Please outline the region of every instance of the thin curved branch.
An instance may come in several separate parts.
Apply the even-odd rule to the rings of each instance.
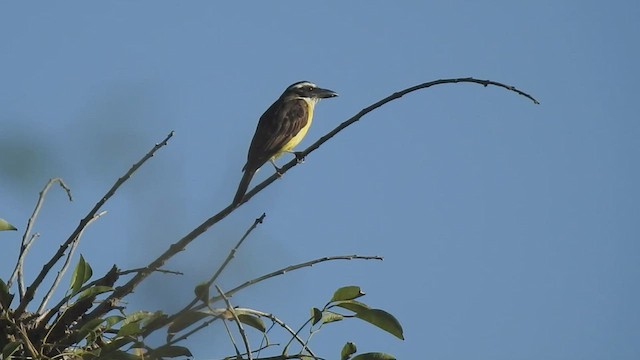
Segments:
[[[344,255],[342,256],[332,256],[320,258],[279,269],[270,273],[248,281],[226,292],[225,294],[230,297],[241,290],[252,285],[289,272],[312,266],[316,264],[328,261],[343,260],[383,260],[383,258],[379,256]],[[195,310],[201,310],[207,306],[203,304],[199,304],[192,309]],[[210,299],[209,303],[213,303],[221,299],[218,297],[214,297]]]
[[[365,108],[350,118],[339,125],[303,151],[297,153],[296,158],[284,165],[279,172],[274,174],[256,186],[245,195],[243,200],[237,205],[239,206],[247,201],[259,192],[275,181],[281,178],[287,171],[295,166],[299,163],[298,159],[303,158],[317,149],[322,145],[347,127],[358,121],[365,115],[396,99],[415,91],[428,88],[437,85],[455,83],[474,83],[482,85],[486,87],[490,85],[500,87],[512,91],[529,99],[535,104],[541,104],[534,97],[518,89],[513,86],[489,80],[482,80],[469,77],[467,78],[441,79],[416,85],[394,93],[383,99]]]
[[[155,272],[160,273],[166,274],[183,276],[185,274],[182,272],[173,270],[163,269],[155,269]],[[119,271],[118,275],[121,276],[127,275],[133,273],[138,273],[142,271],[146,271],[146,268],[134,268],[136,269],[132,269]]]

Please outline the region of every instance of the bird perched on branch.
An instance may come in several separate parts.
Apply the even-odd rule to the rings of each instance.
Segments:
[[[252,178],[258,169],[269,160],[279,174],[279,170],[274,160],[286,152],[293,152],[293,148],[304,138],[312,122],[315,104],[321,99],[339,96],[334,91],[320,88],[308,81],[302,81],[290,85],[283,93],[266,111],[260,118],[248,152],[247,161],[243,168],[244,173],[234,199],[236,205],[241,204]]]

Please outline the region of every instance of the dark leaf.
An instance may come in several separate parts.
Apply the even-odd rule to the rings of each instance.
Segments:
[[[334,293],[331,302],[337,301],[348,300],[352,300],[365,295],[361,290],[361,288],[357,286],[347,286],[337,289]]]
[[[87,289],[80,294],[77,300],[78,301],[85,298],[98,295],[99,294],[115,290],[112,287],[108,286],[94,286]]]
[[[356,313],[356,317],[368,322],[390,333],[400,339],[404,340],[403,334],[403,330],[400,324],[397,319],[390,314],[383,310],[377,309],[368,309],[370,310],[361,311]]]
[[[159,312],[138,311],[129,315],[124,319],[122,327],[118,331],[118,336],[134,336],[141,333],[140,323],[144,321],[149,321],[154,319],[163,313]]]
[[[361,302],[354,300],[348,300],[344,301],[340,301],[335,303],[334,305],[351,311],[355,313],[358,313],[363,311],[370,310],[369,306]]]
[[[148,355],[149,358],[162,358],[164,357],[173,358],[182,356],[191,357],[193,356],[188,348],[180,346],[164,346],[150,352]]]
[[[201,283],[196,286],[194,290],[195,296],[201,301],[207,305],[209,305],[209,298],[210,300],[209,291],[209,285],[206,283]]]
[[[9,308],[13,298],[13,294],[10,294],[9,290],[5,282],[1,279],[0,280],[0,308],[8,309]]]
[[[118,331],[117,336],[119,337],[134,336],[140,333],[141,331],[139,322],[134,322],[136,323],[129,323],[127,324],[122,326]]]
[[[141,319],[141,323],[145,326],[147,326],[156,320],[161,318],[165,318],[168,316],[161,311],[156,311],[152,313],[147,311],[148,315],[147,316]]]
[[[360,354],[352,358],[352,360],[394,360],[397,359],[393,356],[389,354],[383,353],[377,353],[373,352],[375,353],[368,353]]]
[[[202,319],[211,315],[207,313],[196,311],[190,311],[181,315],[168,326],[167,333],[174,334],[192,325]]]
[[[144,320],[155,317],[157,313],[146,311],[138,311],[128,315],[124,320],[123,325],[127,325],[126,324],[138,322]]]
[[[94,331],[97,330],[104,321],[104,319],[100,318],[96,318],[91,320],[90,320],[86,323],[78,330],[78,334],[79,338],[84,339],[89,333]]]
[[[313,317],[312,325],[314,325],[318,323],[318,322],[322,320],[322,311],[319,309],[314,307],[313,309],[312,307],[312,319]]]
[[[347,342],[343,347],[341,351],[341,360],[348,360],[351,356],[353,354],[357,351],[356,345],[355,344],[351,342]]]
[[[2,359],[10,359],[10,357],[18,348],[21,344],[21,342],[15,341],[16,342],[11,342],[5,345],[2,350]]]
[[[81,255],[78,263],[73,273],[71,281],[71,286],[72,294],[76,294],[80,289],[85,282],[91,278],[92,274],[92,270],[90,266],[84,259],[82,255]]]
[[[263,321],[258,317],[253,315],[247,314],[237,314],[238,318],[242,323],[252,327],[264,333],[266,332],[266,328]]]
[[[125,352],[124,351],[116,350],[117,351],[109,352],[109,354],[101,354],[100,359],[101,360],[140,360],[144,359],[143,357]]]

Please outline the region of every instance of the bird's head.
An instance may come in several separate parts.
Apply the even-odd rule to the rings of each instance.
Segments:
[[[308,81],[301,81],[293,84],[289,86],[281,96],[283,98],[299,98],[308,99],[316,102],[321,99],[335,97],[339,95],[331,90],[320,88],[316,85]]]

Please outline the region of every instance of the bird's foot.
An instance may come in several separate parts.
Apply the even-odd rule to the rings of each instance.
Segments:
[[[304,163],[305,157],[304,153],[302,152],[293,152],[293,153],[295,156],[296,160],[298,164],[303,163]]]

